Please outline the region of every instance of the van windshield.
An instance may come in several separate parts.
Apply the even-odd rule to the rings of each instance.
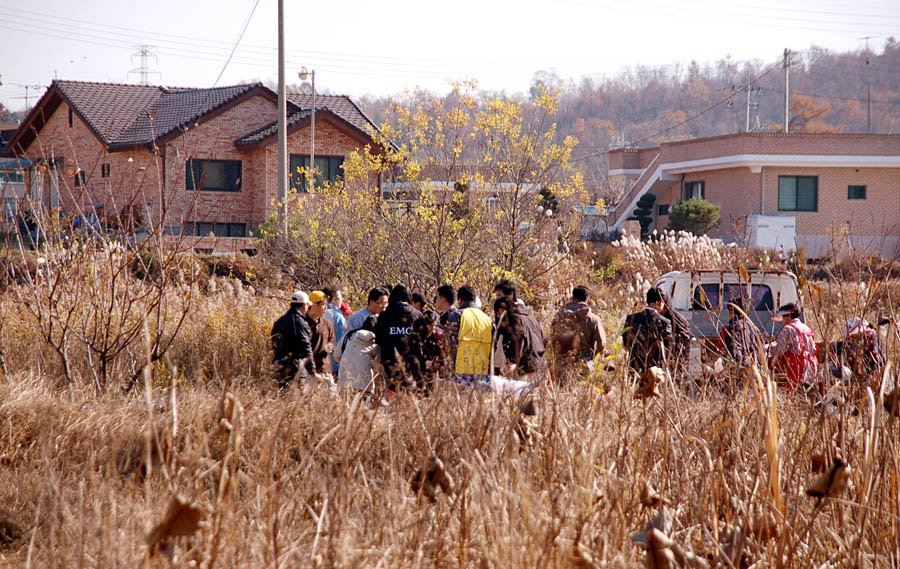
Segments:
[[[708,283],[695,287],[692,302],[692,310],[710,310],[715,307],[722,308],[729,302],[737,298],[746,297],[747,291],[746,285],[727,283],[723,285],[723,298],[720,298],[719,283]],[[772,311],[774,307],[773,296],[769,286],[753,284],[751,288],[751,309],[757,311]]]

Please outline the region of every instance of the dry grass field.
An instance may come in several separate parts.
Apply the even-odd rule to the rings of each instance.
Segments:
[[[213,294],[197,298],[173,347],[128,394],[116,386],[100,390],[89,380],[61,384],[56,356],[35,338],[15,297],[3,294],[3,346],[8,373],[0,386],[0,564],[19,567],[735,567],[897,567],[900,563],[900,423],[883,406],[879,388],[869,400],[828,413],[802,397],[787,399],[761,374],[744,375],[691,395],[679,385],[665,384],[658,398],[640,401],[623,372],[604,372],[592,381],[550,389],[542,383],[529,398],[536,414],[523,414],[524,398],[492,395],[444,385],[425,399],[395,399],[389,407],[370,410],[354,394],[311,385],[277,391],[266,378],[266,332],[284,305],[225,285]],[[626,314],[621,305],[605,312],[611,326]],[[824,498],[807,496],[807,489],[817,481]],[[73,369],[88,369],[79,354],[72,353]],[[411,484],[421,470],[430,468],[424,484]],[[653,519],[655,530],[638,535]]]
[[[582,250],[524,289],[546,327],[574,275],[592,285],[595,303],[607,323],[608,351],[618,371],[603,371],[588,380],[553,387],[542,377],[528,396],[499,396],[441,383],[426,399],[396,397],[388,407],[370,408],[358,395],[320,385],[296,385],[279,392],[269,377],[268,332],[284,308],[285,282],[257,292],[246,282],[265,265],[239,264],[203,274],[192,258],[135,255],[112,243],[100,248],[60,246],[44,256],[9,253],[0,288],[0,565],[20,567],[647,567],[807,568],[900,566],[900,417],[886,402],[895,390],[900,337],[895,323],[881,329],[892,366],[868,391],[856,388],[845,405],[824,404],[809,396],[786,397],[761,368],[690,384],[664,382],[657,397],[641,400],[625,368],[619,335],[624,318],[657,276],[673,268],[772,268],[774,261],[764,252],[746,252],[674,233],[653,244],[627,242],[601,253]],[[848,316],[895,316],[900,287],[892,272],[864,260],[854,266],[823,266],[804,288],[808,319],[821,342],[833,341]]]

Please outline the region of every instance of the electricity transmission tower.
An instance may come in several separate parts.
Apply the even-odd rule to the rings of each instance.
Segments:
[[[155,55],[150,50],[155,46],[149,45],[137,45],[133,47],[137,50],[131,57],[133,62],[135,57],[140,57],[140,66],[129,71],[128,74],[139,74],[139,85],[149,85],[149,75],[156,75],[161,78],[161,73],[150,68],[149,63],[149,58],[157,59]]]

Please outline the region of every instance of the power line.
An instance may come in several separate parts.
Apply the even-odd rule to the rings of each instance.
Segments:
[[[653,138],[660,136],[685,124],[715,109],[729,101],[751,86],[776,69],[780,67],[780,62],[771,66],[770,68],[747,83],[733,93],[678,123],[643,138],[637,141],[630,142],[626,147],[634,147]],[[581,157],[572,161],[580,161],[610,152],[607,150]]]
[[[218,83],[232,59],[234,53],[241,41],[254,14],[259,3],[259,0],[256,0],[251,10],[246,19],[239,35],[232,48],[230,53],[214,83],[213,84],[214,88]]]
[[[597,4],[581,0],[553,0],[558,3],[597,9],[647,14],[657,16],[661,15],[679,18],[701,19],[706,21],[736,23],[747,25],[832,32],[866,33],[871,30],[846,29],[846,25],[884,28],[887,30],[896,29],[896,24],[886,23],[884,19],[890,19],[890,16],[879,15],[880,22],[866,22],[817,20],[806,17],[787,17],[776,10],[777,16],[759,14],[758,10],[751,12],[731,12],[719,9],[714,12],[704,8],[687,8],[680,5],[675,8],[668,4],[632,1],[626,4],[621,2]],[[810,23],[836,27],[825,28],[805,25],[793,25],[782,22]],[[754,18],[761,21],[749,21]]]
[[[802,8],[792,8],[782,5],[778,6],[740,3],[728,3],[726,8],[741,8],[751,11],[753,15],[759,14],[761,10],[770,10],[778,14],[779,19],[785,19],[783,14],[787,12],[799,13],[800,17],[786,19],[810,22],[816,22],[829,24],[840,23],[828,20],[817,20],[809,18],[810,10]],[[678,2],[678,11],[700,11],[709,12],[708,8],[690,5],[699,4],[703,6],[715,6],[715,13],[723,13],[727,15],[737,15],[742,16],[749,15],[744,12],[731,12],[727,10],[722,10],[723,4],[714,0],[694,0]],[[818,16],[825,15],[860,17],[882,20],[891,18],[900,19],[900,15],[894,16],[888,16],[884,14],[864,13],[853,11],[842,12],[817,9],[814,13]],[[594,3],[588,0],[582,0],[578,2],[573,1],[560,2],[563,3],[571,3],[593,8],[609,8],[611,3],[605,2]],[[654,9],[661,8],[671,8],[671,5],[636,0],[632,0],[629,4],[649,7]],[[849,22],[854,24],[869,25],[869,22]],[[764,14],[757,17],[769,17]],[[887,24],[878,24],[883,26]]]

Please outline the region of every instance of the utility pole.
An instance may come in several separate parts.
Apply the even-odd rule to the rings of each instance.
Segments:
[[[866,65],[867,87],[867,134],[871,133],[871,123],[870,119],[871,103],[870,74],[870,55],[868,41],[873,36],[865,36],[866,46]]]
[[[746,106],[746,121],[745,132],[750,132],[750,100],[752,88],[748,86],[746,89],[747,93]]]
[[[29,94],[29,90],[37,90],[42,88],[42,86],[38,84],[27,84],[11,83],[9,84],[25,89],[25,97],[12,97],[15,99],[24,99],[25,103],[25,109],[26,115],[29,111],[29,101],[31,97]]]
[[[791,53],[789,49],[785,47],[784,52],[784,58],[783,65],[785,76],[785,90],[784,113],[784,132],[789,134],[789,103],[790,99],[789,84],[789,79],[790,57]]]
[[[283,238],[287,240],[288,228],[287,183],[287,164],[286,107],[285,74],[284,22],[284,0],[278,0],[278,161],[277,165],[278,187],[278,195],[282,205]]]

